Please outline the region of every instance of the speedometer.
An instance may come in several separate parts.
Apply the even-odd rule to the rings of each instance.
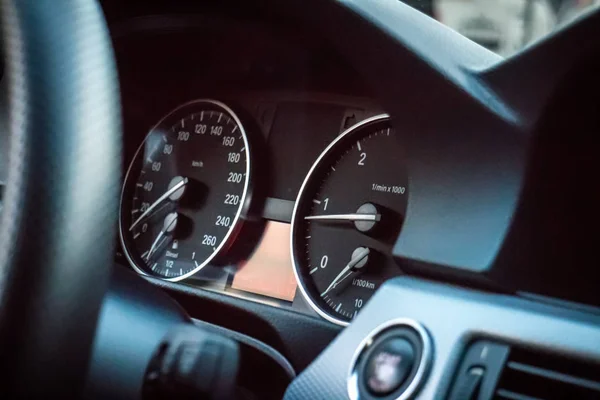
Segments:
[[[402,148],[387,115],[381,115],[364,121],[342,133],[320,156],[311,169],[303,184],[297,199],[292,221],[291,251],[296,275],[302,293],[316,312],[332,322],[344,325],[353,319],[384,281],[402,273],[391,255],[391,250],[399,232],[406,209],[408,190],[408,179],[402,155]]]
[[[250,182],[250,145],[241,121],[229,107],[215,100],[197,100],[179,107],[168,114],[151,130],[137,151],[127,173],[121,201],[120,220],[120,234],[125,253],[131,264],[139,273],[176,281],[189,277],[203,268],[229,246],[240,226],[240,218],[247,201]]]

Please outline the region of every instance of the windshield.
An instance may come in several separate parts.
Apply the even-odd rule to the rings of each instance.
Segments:
[[[600,5],[600,0],[405,0],[406,3],[422,11],[463,35],[502,56],[510,56],[528,45],[558,29],[591,9]]]

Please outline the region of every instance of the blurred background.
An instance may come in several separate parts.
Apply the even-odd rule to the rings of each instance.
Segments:
[[[600,5],[600,0],[405,0],[404,2],[429,15],[456,31],[496,53],[506,57],[512,55],[528,45],[558,29],[584,14],[591,9]]]

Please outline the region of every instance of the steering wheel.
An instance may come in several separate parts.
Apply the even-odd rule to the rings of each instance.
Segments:
[[[0,4],[5,62],[4,80],[8,88],[8,123],[9,161],[0,232],[0,366],[3,397],[12,398],[72,398],[80,395],[84,385],[100,307],[106,291],[111,271],[120,176],[120,109],[117,74],[108,31],[100,6],[93,0],[59,1],[50,0],[2,0]]]

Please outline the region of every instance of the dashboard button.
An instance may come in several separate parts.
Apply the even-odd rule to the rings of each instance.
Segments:
[[[370,393],[376,396],[385,396],[395,391],[401,386],[412,371],[415,361],[415,350],[412,343],[402,337],[391,337],[386,339],[376,346],[366,361],[365,366],[364,375],[365,385]]]
[[[432,358],[432,343],[428,333],[422,325],[415,321],[403,318],[390,321],[382,324],[365,337],[355,352],[349,373],[347,385],[349,400],[404,400],[413,399],[426,379]]]

